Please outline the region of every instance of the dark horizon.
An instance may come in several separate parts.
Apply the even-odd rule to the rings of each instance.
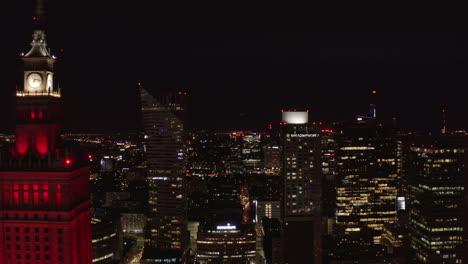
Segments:
[[[135,132],[138,126],[137,97],[137,82],[142,82],[147,89],[186,90],[191,94],[192,112],[192,127],[197,128],[266,129],[268,124],[280,122],[280,109],[297,108],[310,108],[312,120],[333,122],[352,119],[355,115],[367,113],[371,90],[377,90],[379,97],[377,116],[388,119],[396,115],[403,128],[434,131],[441,127],[441,108],[448,107],[448,129],[467,129],[466,115],[468,111],[464,106],[467,64],[468,29],[464,26],[462,8],[455,3],[364,3],[336,1],[319,4],[308,3],[298,7],[262,2],[254,3],[240,2],[232,3],[179,1],[168,3],[137,0],[130,3],[98,3],[83,1],[70,5],[62,1],[50,0],[49,5],[47,33],[49,47],[59,59],[58,77],[64,92],[66,127],[85,132]],[[5,82],[0,92],[1,132],[13,131],[15,83],[20,81],[20,53],[28,50],[32,32],[33,1],[5,3],[4,15],[0,20],[6,26],[0,47],[4,52],[4,58],[0,62],[0,76]]]

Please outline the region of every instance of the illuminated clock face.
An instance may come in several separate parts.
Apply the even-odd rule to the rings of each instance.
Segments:
[[[42,78],[40,74],[36,73],[31,73],[27,78],[27,82],[30,88],[33,89],[37,89],[42,83]]]
[[[47,79],[47,88],[50,92],[53,88],[53,79],[52,74],[48,74]]]

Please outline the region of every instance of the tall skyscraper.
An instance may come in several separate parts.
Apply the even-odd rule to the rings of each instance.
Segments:
[[[467,221],[466,212],[467,190],[467,169],[468,161],[467,157],[468,137],[464,135],[444,135],[412,136],[408,138],[407,154],[404,165],[410,188],[410,204],[408,205],[410,214],[410,244],[415,254],[413,263],[465,263],[467,257],[465,248]]]
[[[282,126],[281,131],[283,155],[282,154],[283,164],[283,189],[282,212],[284,263],[294,264],[299,263],[321,263],[321,178],[322,174],[321,167],[321,144],[320,133],[308,122],[308,112],[304,111],[282,111]]]
[[[356,123],[346,125],[343,129],[343,133],[337,134],[336,167],[337,174],[336,191],[336,228],[333,232],[336,238],[335,245],[335,251],[332,257],[336,262],[354,260],[359,257],[363,262],[366,258],[375,259],[385,259],[384,253],[380,245],[382,231],[384,224],[393,224],[396,220],[397,182],[398,178],[397,169],[397,154],[396,135],[393,130],[380,125],[372,118],[358,117]]]
[[[182,259],[188,242],[187,221],[187,203],[185,183],[184,179],[185,175],[184,116],[186,112],[186,106],[187,94],[182,92],[174,93],[161,93],[157,95],[152,95],[140,85],[140,92],[144,131],[144,144],[147,162],[148,178],[148,219],[146,228],[145,249],[141,263],[151,263],[166,255],[165,259]]]
[[[84,158],[59,136],[61,92],[54,78],[54,69],[55,58],[50,53],[47,47],[44,26],[44,8],[39,0],[36,15],[36,25],[30,51],[22,57],[24,68],[23,80],[16,92],[17,106],[16,141],[11,150],[0,153],[0,263],[13,264],[45,263],[56,264],[92,264],[91,241],[91,218],[89,194],[89,168],[84,166]]]

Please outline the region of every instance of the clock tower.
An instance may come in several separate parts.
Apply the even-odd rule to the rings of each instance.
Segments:
[[[85,164],[85,157],[73,142],[68,142],[60,134],[61,112],[61,92],[54,80],[55,58],[47,48],[44,24],[43,0],[38,0],[35,19],[35,28],[29,52],[22,56],[23,66],[23,77],[16,91],[17,106],[16,117],[16,137],[10,151],[0,150],[0,263],[11,264],[28,264],[32,263],[51,264],[92,264],[91,241],[91,210],[89,180],[89,169]]]
[[[43,96],[45,95],[60,96],[59,90],[54,89],[53,77],[55,58],[51,56],[47,48],[45,32],[41,29],[36,29],[34,32],[30,51],[22,58],[24,65],[24,80],[22,88],[22,92],[23,96],[29,95],[30,96]]]
[[[57,139],[60,120],[61,119],[60,102],[61,94],[58,86],[54,83],[55,57],[51,55],[47,47],[44,25],[44,10],[42,0],[38,0],[35,19],[35,28],[29,52],[22,56],[23,66],[23,82],[19,85],[16,93],[17,99],[16,147],[13,151],[13,154],[21,158],[27,155],[43,159],[50,156],[56,146]]]

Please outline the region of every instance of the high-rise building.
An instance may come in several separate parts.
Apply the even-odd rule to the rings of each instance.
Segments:
[[[410,204],[408,204],[410,221],[409,227],[410,233],[410,244],[415,254],[414,263],[465,263],[466,253],[464,242],[466,238],[466,210],[467,169],[468,161],[467,157],[468,137],[464,135],[443,135],[411,136],[408,141],[407,154],[404,165],[410,188]]]
[[[93,213],[91,222],[92,224],[92,239],[93,263],[98,264],[112,264],[119,263],[123,252],[123,235],[120,218],[118,215],[113,215],[110,211],[93,208]]]
[[[278,175],[280,174],[282,162],[281,157],[281,150],[279,146],[267,146],[263,148],[264,158],[264,168],[265,174],[272,175]]]
[[[382,228],[386,224],[393,224],[396,220],[397,182],[398,178],[397,169],[397,154],[396,135],[393,130],[379,125],[374,118],[358,117],[356,123],[346,125],[343,129],[343,133],[337,134],[336,142],[337,146],[336,155],[336,169],[337,173],[336,192],[336,220],[335,229],[333,233],[336,237],[333,258],[338,263],[359,258],[363,261],[367,258],[377,259],[385,257],[381,245]]]
[[[61,93],[54,78],[55,66],[55,59],[47,47],[44,26],[44,15],[42,1],[38,1],[36,16],[36,25],[30,51],[22,56],[24,70],[23,81],[18,87],[16,95],[17,105],[16,140],[10,151],[0,152],[0,263],[11,264],[45,263],[56,264],[92,264],[91,241],[91,218],[89,193],[89,168],[83,165],[85,158],[59,135]]]
[[[204,224],[200,226],[197,238],[197,250],[195,258],[195,263],[199,264],[218,263],[231,263],[254,264],[256,255],[256,238],[253,224],[243,224],[241,211],[235,208],[228,208],[224,207],[220,209],[213,209],[210,213],[208,218]]]
[[[321,129],[322,135],[322,202],[322,215],[323,219],[326,224],[325,230],[327,235],[332,235],[335,221],[335,215],[336,193],[335,189],[336,181],[336,134],[337,132],[333,129]],[[324,248],[325,251],[325,245]]]
[[[284,263],[294,264],[297,263],[321,263],[321,178],[322,174],[321,167],[321,141],[320,132],[309,123],[308,118],[308,111],[282,111],[282,123],[281,134],[282,138],[283,180],[283,188],[282,211]]]
[[[181,92],[175,93],[161,93],[153,95],[140,85],[141,110],[143,115],[144,137],[144,145],[147,163],[148,197],[148,219],[146,229],[145,248],[142,260],[149,264],[152,259],[159,259],[159,255],[165,256],[169,259],[177,258],[177,261],[183,257],[188,242],[187,221],[187,203],[185,183],[185,156],[184,133],[184,116],[186,112],[186,93]]]

